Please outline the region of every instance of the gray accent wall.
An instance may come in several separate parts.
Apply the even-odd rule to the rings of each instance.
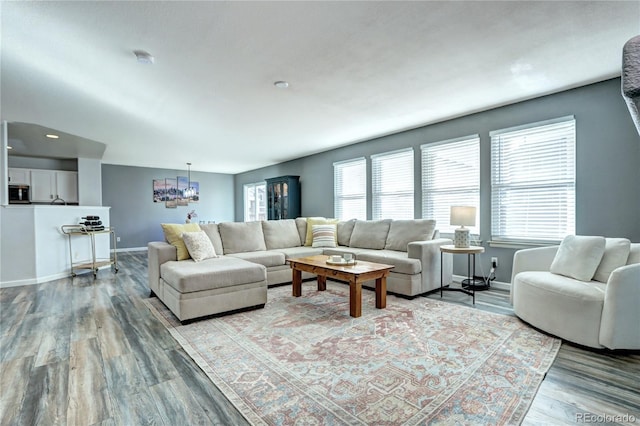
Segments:
[[[117,248],[131,248],[146,247],[148,242],[164,240],[160,223],[184,223],[188,212],[195,209],[198,216],[194,221],[210,221],[221,222],[234,220],[234,206],[233,175],[191,171],[191,180],[199,182],[200,194],[200,202],[174,208],[166,208],[164,203],[153,203],[153,180],[188,175],[187,170],[176,170],[123,166],[102,164],[102,205],[111,207],[110,213],[111,225],[116,229],[116,235],[121,238]]]
[[[243,185],[282,175],[301,175],[302,216],[333,216],[333,162],[366,156],[368,171],[370,177],[370,155],[410,147],[414,147],[415,169],[415,194],[414,217],[421,218],[421,202],[420,145],[478,133],[481,140],[481,193],[480,220],[482,244],[486,249],[485,254],[477,256],[478,274],[487,274],[492,256],[498,257],[500,263],[495,275],[498,281],[510,282],[514,249],[488,247],[491,235],[490,202],[490,131],[571,115],[576,117],[577,154],[576,159],[576,234],[630,238],[633,242],[640,242],[640,140],[621,94],[621,80],[617,78],[477,113],[352,145],[244,173],[235,176],[235,220],[243,221]],[[454,273],[466,276],[466,256],[455,256]],[[368,211],[371,215],[371,178],[368,182],[369,202]]]

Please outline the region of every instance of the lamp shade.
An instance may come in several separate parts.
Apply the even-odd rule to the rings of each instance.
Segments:
[[[471,226],[475,226],[476,222],[476,207],[472,206],[452,206],[450,213],[450,224],[452,225]]]

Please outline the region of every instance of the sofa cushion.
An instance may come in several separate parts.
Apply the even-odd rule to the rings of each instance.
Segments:
[[[422,269],[421,261],[419,259],[409,258],[406,252],[384,249],[386,250],[369,250],[361,252],[356,255],[357,260],[361,260],[378,263],[394,265],[392,272],[397,273],[412,275],[421,273]]]
[[[627,265],[636,264],[636,263],[640,263],[640,243],[632,243],[631,242],[629,255],[627,261]]]
[[[210,239],[213,245],[215,251],[217,255],[221,255],[224,253],[223,248],[222,242],[218,227],[218,224],[213,223],[211,224],[200,224],[200,228],[205,232]]]
[[[390,226],[391,220],[386,218],[385,220],[369,221],[357,220],[354,226],[349,245],[350,247],[376,249],[384,249]]]
[[[176,247],[177,253],[177,260],[185,260],[191,258],[182,238],[182,234],[185,232],[201,231],[199,225],[195,223],[190,223],[188,224],[161,224],[165,237],[166,241],[170,244]]]
[[[597,236],[578,236],[570,235],[565,237],[560,245],[553,261],[550,267],[550,272],[569,277],[582,281],[590,281],[593,277],[602,259],[605,248],[605,238]]]
[[[182,235],[183,240],[191,258],[196,262],[199,262],[206,259],[217,257],[215,250],[211,241],[207,234],[203,231],[197,231],[195,232],[184,232]]]
[[[330,224],[328,225],[312,225],[312,238],[313,236],[312,245],[313,248],[331,247],[336,247],[336,224]]]
[[[313,238],[312,231],[313,225],[337,224],[339,220],[337,219],[330,219],[319,217],[311,217],[307,219],[307,223],[305,243],[304,245],[310,247],[312,246]]]
[[[347,221],[341,221],[337,223],[337,239],[338,245],[344,246],[348,246],[350,242],[351,236],[357,219],[352,219]]]
[[[630,240],[623,238],[605,238],[605,250],[601,261],[594,275],[593,279],[600,282],[606,283],[608,280],[611,273],[616,269],[622,266],[626,265],[630,250]]]
[[[264,251],[266,248],[261,222],[256,221],[252,222],[228,222],[220,223],[218,227],[220,232],[224,250],[224,254],[238,253],[256,251]]]
[[[252,252],[236,253],[228,255],[231,257],[235,257],[238,258],[263,265],[267,267],[281,266],[285,264],[285,258],[284,254],[278,251],[254,251]]]
[[[297,226],[294,219],[284,219],[282,220],[271,220],[262,222],[262,227],[267,250],[300,246],[300,239]]]
[[[223,256],[209,259],[197,263],[192,260],[164,262],[160,267],[162,279],[177,291],[181,293],[187,293],[257,282],[266,281],[266,268],[262,265],[236,258]]]
[[[306,239],[307,219],[303,217],[300,217],[295,219],[296,226],[299,234],[300,242],[300,246],[304,246],[306,241]]]
[[[290,248],[286,248],[275,250],[285,255],[285,259],[289,259],[305,257],[323,254],[323,248],[301,247],[294,247]]]
[[[390,225],[389,232],[386,240],[385,249],[392,250],[402,251],[406,252],[409,243],[415,241],[423,241],[432,240],[436,224],[435,220],[421,219],[415,219],[413,220],[393,220]]]

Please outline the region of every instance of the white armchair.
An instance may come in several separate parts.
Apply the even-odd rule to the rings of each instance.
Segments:
[[[537,328],[574,343],[595,348],[624,349],[640,349],[640,243],[632,243],[626,265],[614,269],[606,282],[590,281],[583,281],[549,272],[559,246],[537,248],[521,250],[515,253],[513,264],[511,287],[511,300],[516,316]]]

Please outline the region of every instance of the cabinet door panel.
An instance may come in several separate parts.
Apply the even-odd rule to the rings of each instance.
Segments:
[[[56,195],[61,198],[68,203],[78,203],[78,191],[77,172],[58,171],[56,174]]]
[[[47,170],[31,170],[31,202],[51,202],[55,197],[55,172]]]
[[[30,185],[30,169],[13,168],[9,168],[8,171],[9,185]]]

